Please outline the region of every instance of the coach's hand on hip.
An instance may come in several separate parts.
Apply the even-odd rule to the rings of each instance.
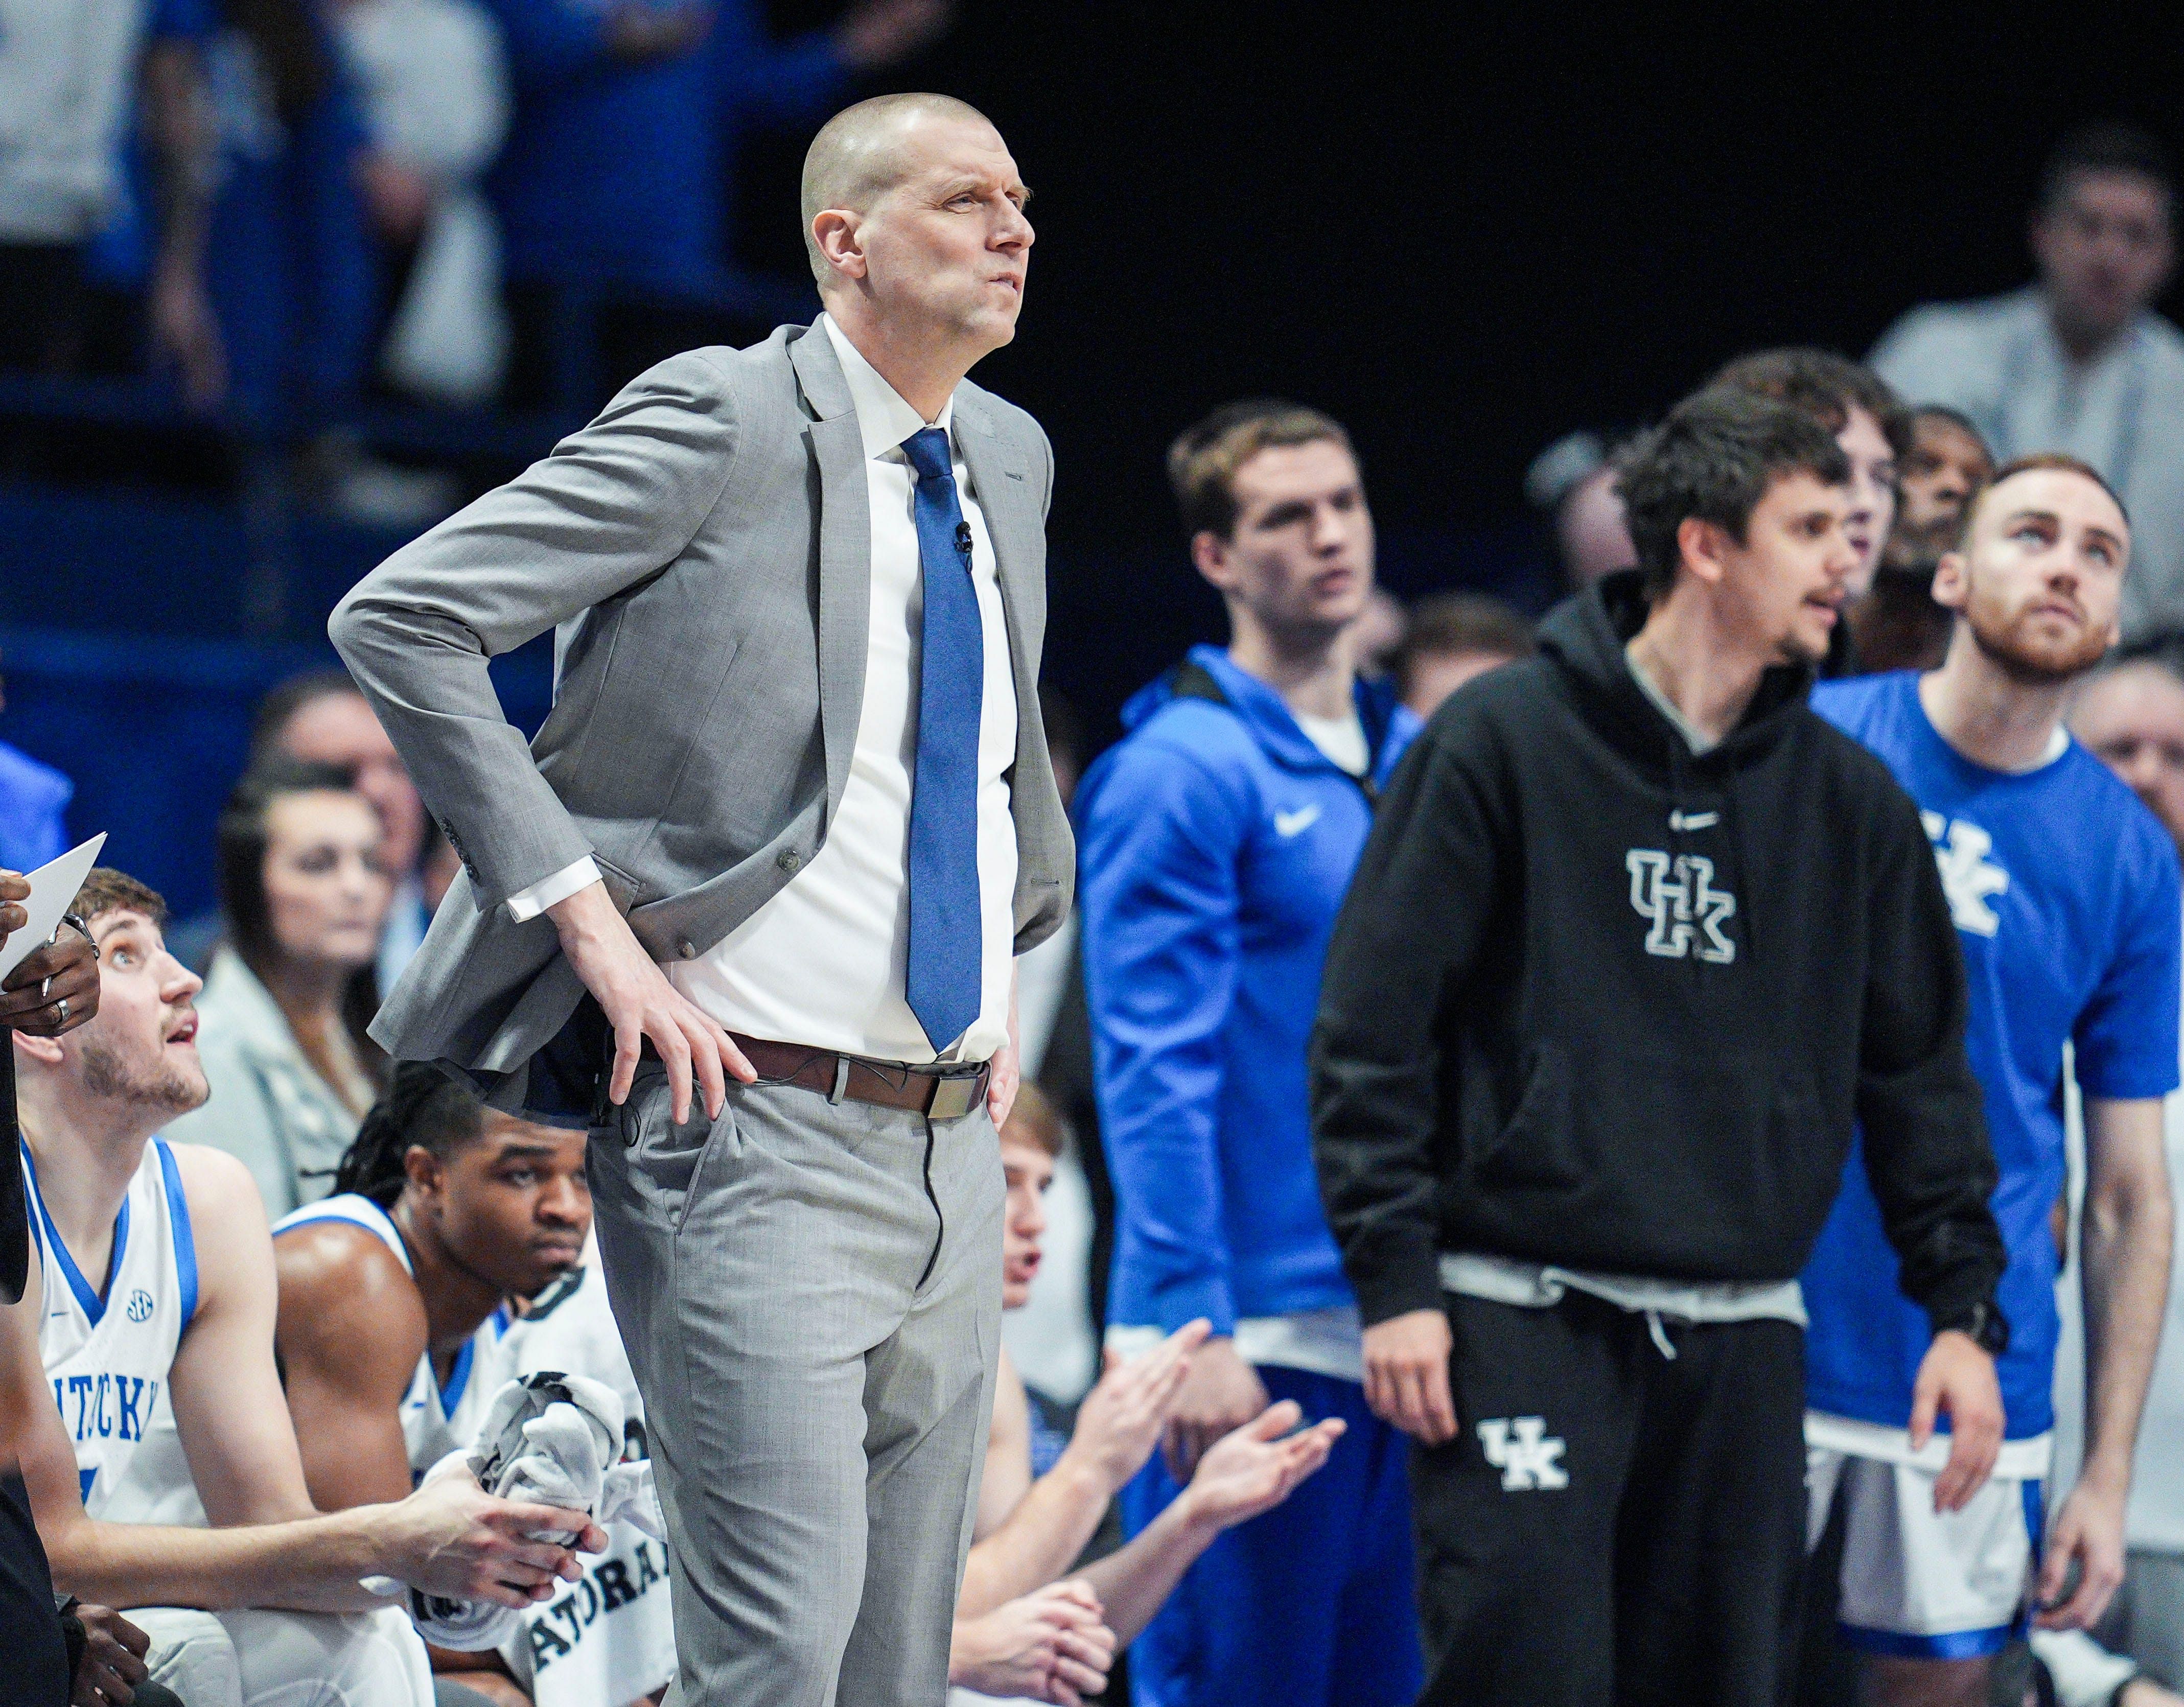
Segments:
[[[1944,1512],[1961,1510],[1986,1482],[1998,1459],[2005,1418],[1993,1357],[1966,1333],[1951,1329],[1936,1336],[1918,1371],[1908,1427],[1910,1445],[1918,1451],[1932,1437],[1939,1415],[1946,1411],[1950,1420],[1952,1451],[1935,1485],[1935,1510]]]
[[[1430,1447],[1444,1444],[1455,1437],[1457,1427],[1449,1378],[1452,1337],[1446,1315],[1439,1309],[1408,1311],[1365,1328],[1362,1337],[1365,1397],[1373,1414]]]
[[[717,1118],[724,1101],[727,1074],[749,1084],[757,1074],[723,1029],[674,988],[656,963],[647,954],[599,882],[594,882],[546,909],[557,927],[562,948],[587,990],[596,998],[614,1032],[615,1053],[609,1093],[611,1102],[621,1105],[628,1096],[644,1039],[649,1038],[666,1069],[671,1091],[673,1119],[678,1125],[689,1118],[693,1079],[702,1087],[707,1118]]]

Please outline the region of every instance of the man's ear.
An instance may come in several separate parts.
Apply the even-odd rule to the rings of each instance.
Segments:
[[[1932,585],[1931,596],[1935,603],[1950,610],[1962,610],[1969,599],[1969,564],[1965,555],[1961,551],[1952,551],[1943,554],[1937,562]]]
[[[1205,581],[1225,592],[1234,590],[1236,577],[1229,559],[1230,542],[1212,529],[1200,531],[1192,537],[1190,548],[1194,564]]]
[[[1733,543],[1726,531],[1718,524],[1691,515],[1680,521],[1676,534],[1681,565],[1696,579],[1710,586],[1719,586],[1726,572],[1726,557]]]
[[[59,1066],[65,1058],[65,1047],[62,1038],[32,1036],[18,1031],[10,1033],[20,1062],[32,1062],[49,1069]]]
[[[416,1188],[421,1197],[437,1195],[442,1187],[445,1170],[440,1159],[423,1145],[412,1144],[406,1150],[404,1159],[404,1174],[409,1185]]]
[[[857,280],[866,277],[868,264],[860,241],[861,214],[850,209],[826,209],[815,215],[812,226],[813,239],[838,280]]]

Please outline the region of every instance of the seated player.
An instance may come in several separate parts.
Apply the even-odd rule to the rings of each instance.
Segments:
[[[359,1578],[383,1574],[437,1593],[526,1606],[580,1570],[567,1549],[529,1539],[532,1530],[576,1532],[594,1547],[604,1539],[577,1514],[492,1500],[463,1476],[394,1502],[323,1517],[312,1507],[273,1355],[276,1274],[264,1215],[248,1173],[224,1152],[167,1145],[154,1136],[170,1115],[203,1103],[207,1089],[193,1043],[196,978],[164,951],[160,898],[119,872],[94,870],[74,903],[101,950],[99,1014],[73,1034],[14,1039],[29,1209],[36,1235],[25,1301],[0,1314],[0,1374],[27,1424],[20,1456],[33,1511],[60,1590],[123,1610],[152,1637],[151,1673],[195,1707],[261,1701],[423,1704],[431,1699],[424,1652],[403,1611],[362,1591]]]
[[[1998,1298],[2008,1337],[1994,1348],[2005,1410],[2004,1444],[1991,1482],[1959,1510],[1945,1512],[1936,1487],[1947,1446],[1914,1447],[1902,1419],[1932,1414],[1931,1395],[1914,1380],[1929,1333],[1925,1318],[1903,1295],[1871,1188],[1855,1157],[1806,1274],[1812,1538],[1840,1500],[1845,1525],[1840,1633],[1865,1656],[1869,1697],[1883,1706],[1985,1701],[1991,1660],[2023,1625],[2029,1598],[2043,1628],[2081,1627],[2098,1619],[2121,1579],[2132,1453],[2166,1300],[2172,1210],[2164,1152],[2162,1098],[2178,1086],[2179,880],[2177,852],[2155,817],[2061,726],[2068,690],[2114,643],[2131,538],[2123,509],[2097,472],[2076,459],[2049,454],[2006,463],[1968,508],[1958,547],[1939,560],[1933,596],[1955,614],[1951,645],[1940,668],[1821,687],[1813,708],[1872,748],[1919,806],[1970,977],[1967,1044],[2000,1175],[1992,1204],[2008,1252]],[[2087,1166],[2084,1240],[2087,1421],[2084,1469],[2055,1513],[2042,1511],[2053,1429],[2058,1248],[2049,1220],[2064,1182],[2064,1081],[2066,1048],[2084,1100]]]
[[[1034,1420],[1022,1383],[1003,1351],[970,1554],[960,1596],[950,1675],[958,1684],[988,1689],[972,1662],[993,1630],[1009,1623],[1010,1604],[1056,1583],[1077,1562],[1114,1495],[1138,1473],[1162,1440],[1194,1348],[1206,1338],[1207,1322],[1188,1323],[1150,1354],[1111,1368],[1080,1407],[1073,1434],[1046,1473],[1034,1480]],[[1301,1407],[1283,1400],[1218,1441],[1203,1454],[1183,1493],[1123,1547],[1074,1573],[1117,1643],[1134,1640],[1190,1565],[1221,1532],[1279,1504],[1322,1465],[1346,1425],[1331,1418],[1300,1430]],[[1035,1086],[1025,1085],[1000,1137],[1008,1204],[1004,1225],[1003,1309],[1022,1307],[1040,1260],[1041,1198],[1063,1141],[1058,1116]],[[1058,1626],[1053,1676],[1082,1695],[1099,1693],[1107,1659],[1099,1632]]]
[[[471,1447],[483,1413],[506,1378],[548,1365],[521,1355],[527,1340],[554,1354],[551,1368],[601,1377],[628,1397],[634,1393],[617,1340],[594,1347],[565,1331],[577,1316],[611,1324],[597,1279],[579,1266],[592,1217],[582,1133],[535,1125],[484,1108],[469,1090],[427,1063],[398,1065],[387,1095],[369,1114],[336,1173],[336,1195],[291,1213],[273,1229],[281,1292],[277,1341],[312,1497],[323,1510],[339,1510],[395,1497],[448,1452]],[[526,1701],[529,1655],[435,1650],[433,1666],[503,1703]],[[515,1312],[535,1298],[537,1319],[518,1322]],[[565,1282],[593,1296],[594,1311]]]

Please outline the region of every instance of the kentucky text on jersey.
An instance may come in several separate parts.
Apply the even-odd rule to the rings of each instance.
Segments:
[[[190,1522],[202,1518],[169,1403],[167,1381],[181,1339],[197,1308],[198,1276],[192,1221],[172,1151],[158,1138],[148,1147],[114,1220],[112,1248],[103,1287],[92,1285],[63,1242],[43,1202],[34,1158],[23,1149],[26,1199],[43,1271],[39,1351],[60,1417],[75,1445],[84,1504],[92,1516],[127,1522]]]

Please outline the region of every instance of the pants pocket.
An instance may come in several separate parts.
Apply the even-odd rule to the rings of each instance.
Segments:
[[[655,1078],[641,1075],[623,1107],[616,1112],[616,1125],[600,1136],[621,1144],[632,1187],[678,1233],[704,1176],[707,1161],[726,1133],[733,1135],[734,1117],[732,1106],[724,1105],[717,1120],[709,1119],[694,1086],[690,1117],[678,1123],[672,1119],[671,1089],[664,1073]]]

